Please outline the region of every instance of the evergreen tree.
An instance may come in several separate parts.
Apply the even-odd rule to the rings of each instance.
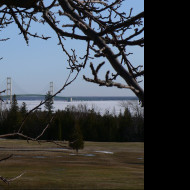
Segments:
[[[23,116],[26,115],[27,111],[27,107],[25,102],[23,102],[21,107],[20,110],[20,111]]]
[[[14,93],[11,106],[10,111],[13,112],[18,112],[19,110],[17,99],[15,94]]]
[[[85,148],[84,147],[84,144],[82,132],[81,133],[80,127],[78,123],[79,122],[77,122],[74,128],[74,130],[69,142],[69,146],[73,149],[76,150],[76,151],[78,155],[78,150],[81,149]]]
[[[10,109],[10,111],[8,113],[6,121],[7,128],[8,132],[15,131],[17,131],[18,128],[21,123],[22,119],[21,115],[19,111],[19,108],[17,100],[16,95],[13,95],[12,102]]]
[[[49,100],[45,103],[45,109],[50,113],[52,113],[53,107],[54,109],[53,105],[54,103],[52,97],[51,99],[52,96],[50,92],[48,92],[45,97],[45,100]]]

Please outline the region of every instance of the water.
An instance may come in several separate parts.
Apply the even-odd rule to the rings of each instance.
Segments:
[[[114,97],[112,96],[93,96],[79,96],[63,97],[57,96],[53,99],[56,101],[69,101],[69,100],[71,97],[73,101],[131,101],[138,100],[137,98],[132,96],[131,97],[125,96],[127,97],[121,96]],[[20,101],[43,101],[45,99],[45,95],[17,95],[17,100]],[[5,96],[3,96],[3,99],[5,100],[8,98]]]
[[[135,97],[111,97],[113,96],[107,97],[86,97],[74,96],[72,97],[55,97],[54,100],[54,107],[53,111],[62,110],[64,110],[69,107],[74,107],[72,106],[78,107],[81,105],[85,105],[88,110],[92,110],[93,109],[96,113],[100,113],[102,115],[106,113],[107,113],[115,115],[119,115],[120,113],[124,113],[125,109],[125,108],[122,104],[122,102],[132,102],[137,105],[139,100]],[[27,109],[30,110],[37,106],[42,101],[45,99],[45,95],[17,95],[18,104],[20,107],[24,101],[27,105]],[[4,108],[7,108],[11,105],[4,104]],[[42,111],[45,110],[44,105],[40,107]],[[2,98],[6,99],[6,96]],[[71,100],[72,98],[72,101],[68,101]]]
[[[113,152],[105,151],[96,151],[94,152],[98,153],[111,154],[115,154]]]

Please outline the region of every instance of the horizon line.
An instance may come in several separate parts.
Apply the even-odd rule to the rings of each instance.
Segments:
[[[99,96],[94,95],[96,96],[90,96],[92,95],[88,96],[77,95],[79,96],[75,95],[77,96],[55,96],[58,97],[127,97],[136,98],[136,96],[109,96],[111,95],[107,96],[104,95],[102,96],[97,95]],[[46,96],[46,94],[13,94],[12,97],[13,95],[20,96]],[[1,97],[6,97],[11,95],[1,95]]]

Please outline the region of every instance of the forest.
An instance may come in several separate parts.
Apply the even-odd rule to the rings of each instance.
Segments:
[[[48,126],[47,130],[43,134],[40,138],[40,140],[72,141],[73,136],[75,135],[76,131],[84,141],[109,142],[144,142],[144,113],[136,111],[133,115],[128,107],[125,108],[125,112],[120,114],[116,116],[108,111],[103,115],[96,113],[94,109],[88,109],[86,105],[82,105],[82,104],[77,107],[67,107],[64,111],[59,110],[53,113],[53,100],[50,100],[45,103],[45,112],[39,109],[30,114],[30,115],[25,122],[24,126],[22,129],[22,133],[31,138],[35,138],[41,134],[45,127]],[[20,108],[17,102],[16,95],[14,95],[12,104],[10,108],[5,110],[1,111],[0,124],[0,135],[4,134],[8,134],[18,130],[20,126],[28,112],[27,106],[24,102]],[[14,138],[22,138],[20,137],[14,136]],[[45,97],[48,99],[48,93]]]

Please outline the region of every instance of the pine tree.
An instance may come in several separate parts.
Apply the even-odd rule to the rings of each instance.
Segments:
[[[19,109],[17,99],[15,94],[14,93],[11,106],[10,111],[13,112],[18,112]]]
[[[80,127],[78,123],[78,121],[75,125],[73,133],[71,136],[69,143],[69,145],[72,149],[76,150],[76,151],[78,155],[78,150],[81,149],[85,148],[84,147],[84,144],[82,132],[81,133]]]
[[[21,115],[19,111],[19,108],[17,100],[16,95],[13,95],[12,104],[11,103],[10,111],[8,113],[7,120],[8,130],[12,131],[16,131],[21,123],[22,119]]]
[[[51,99],[52,96],[50,92],[48,92],[45,97],[45,100],[49,100],[45,103],[45,109],[50,113],[52,113],[53,107],[54,109],[53,105],[54,103],[52,97]]]
[[[21,108],[20,107],[20,111],[24,117],[25,114],[26,116],[27,110],[26,103],[24,102],[23,101]]]

